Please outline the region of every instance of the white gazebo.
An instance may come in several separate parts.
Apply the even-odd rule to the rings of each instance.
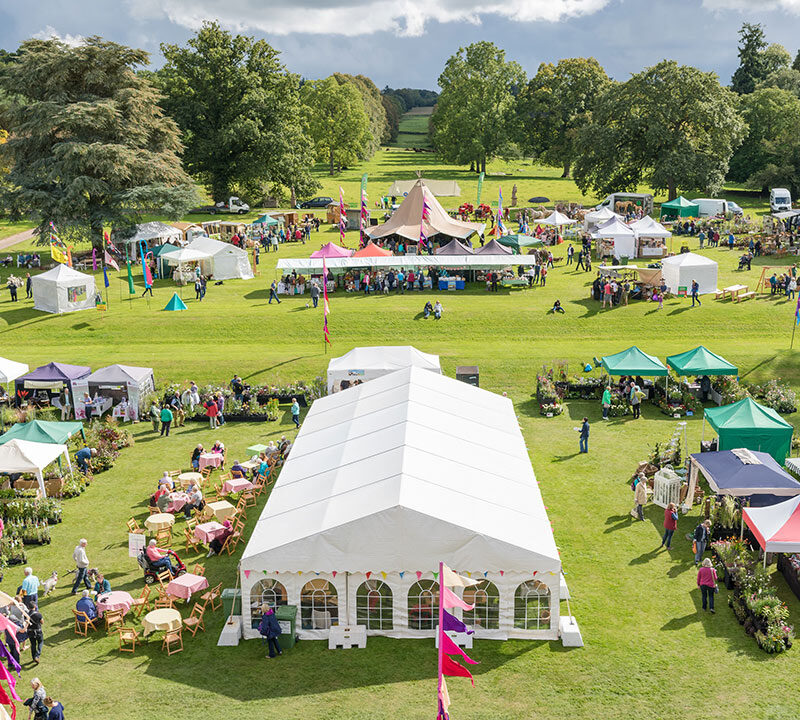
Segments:
[[[317,399],[308,413],[240,561],[244,637],[258,638],[257,627],[263,605],[298,605],[298,635],[305,639],[321,639],[350,626],[358,633],[406,638],[433,637],[437,622],[438,584],[434,573],[443,561],[458,573],[481,581],[462,593],[475,610],[456,611],[479,638],[556,639],[559,635],[560,557],[511,400],[422,368],[408,367],[344,392]]]
[[[126,398],[128,405],[128,414],[126,415],[115,411],[113,416],[125,419],[139,420],[140,411],[144,410],[141,406],[146,396],[155,389],[154,376],[152,368],[115,364],[97,370],[83,380],[88,386],[88,392],[93,396],[97,394],[109,398],[118,405],[122,398]]]
[[[636,258],[636,240],[634,231],[626,224],[621,220],[615,217],[598,227],[592,237],[602,241],[611,242],[613,255],[618,260],[623,257],[632,258]],[[600,252],[601,257],[606,253]]]
[[[130,256],[133,261],[138,260],[140,242],[144,241],[145,245],[148,250],[156,246],[170,242],[176,244],[182,244],[184,240],[184,235],[181,229],[160,221],[152,221],[147,223],[137,224],[135,233],[131,237],[123,238],[115,236],[114,241],[120,245],[128,245]]]
[[[597,210],[587,213],[584,217],[584,230],[589,230],[601,225],[614,218],[621,220],[623,220],[622,216],[614,212],[609,207],[605,206]]]
[[[696,280],[699,285],[699,294],[717,293],[718,263],[713,260],[702,255],[690,252],[676,255],[666,258],[662,262],[662,277],[671,293],[677,293],[680,288],[686,288],[686,292],[690,294],[692,281]]]
[[[5,384],[12,382],[23,375],[29,372],[29,366],[26,364],[10,360],[0,357],[0,383]]]
[[[46,497],[43,472],[46,467],[63,455],[66,460],[67,465],[71,470],[71,465],[67,446],[62,444],[43,443],[17,439],[13,439],[0,447],[0,472],[13,473],[33,473],[37,478],[42,497]]]
[[[229,243],[216,240],[206,236],[196,237],[189,245],[188,249],[205,253],[209,256],[207,260],[201,262],[201,266],[207,269],[206,275],[212,275],[214,280],[250,279],[254,277],[251,266],[248,252]]]
[[[328,394],[350,387],[359,380],[359,384],[407,367],[418,367],[438,374],[442,373],[439,356],[422,352],[411,346],[371,346],[369,347],[357,347],[340,357],[331,359],[327,369]]]
[[[93,308],[95,307],[95,296],[96,290],[93,276],[79,272],[64,264],[60,264],[46,272],[32,276],[32,286],[34,305],[34,309],[46,312],[58,314]]]
[[[662,257],[666,255],[666,245],[665,240],[671,237],[672,233],[666,228],[650,216],[647,215],[632,223],[629,227],[635,232],[637,243],[637,254],[641,257]]]

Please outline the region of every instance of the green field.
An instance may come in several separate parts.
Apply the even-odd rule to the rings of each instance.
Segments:
[[[701,614],[689,544],[682,537],[694,528],[699,510],[681,520],[672,553],[658,552],[662,510],[648,507],[646,523],[631,523],[628,477],[656,441],[668,440],[677,422],[646,405],[640,422],[626,419],[601,423],[598,405],[571,401],[564,416],[541,418],[534,396],[536,373],[556,360],[566,360],[573,373],[593,357],[635,345],[662,358],[702,343],[737,364],[746,380],[782,378],[800,390],[800,352],[789,350],[795,303],[766,297],[738,304],[707,299],[694,310],[687,299],[668,300],[662,310],[640,303],[603,312],[589,297],[591,275],[556,266],[545,287],[488,294],[481,287],[458,293],[409,293],[387,297],[337,293],[331,297],[331,350],[324,352],[321,309],[306,308],[307,298],[287,298],[279,305],[266,302],[277,257],[304,257],[337,233],[326,227],[307,245],[284,245],[277,254],[262,254],[259,277],[210,287],[202,304],[185,288],[186,313],[160,312],[176,288],[171,282],[157,281],[154,299],[143,299],[139,272],[135,299],[128,300],[123,275],[112,273],[108,313],[89,311],[58,317],[33,311],[30,300],[11,304],[5,291],[0,298],[0,355],[36,365],[54,360],[100,367],[114,362],[155,367],[157,381],[227,382],[236,371],[249,382],[290,381],[323,375],[329,359],[362,344],[409,344],[441,356],[444,370],[451,377],[459,364],[478,364],[482,387],[512,398],[554,529],[586,648],[566,651],[559,643],[475,641],[476,688],[464,680],[450,680],[453,719],[689,717],[716,718],[796,718],[799,700],[800,647],[776,657],[765,655],[743,631],[719,593],[717,615]],[[263,647],[255,640],[230,649],[215,646],[223,620],[219,611],[196,638],[186,637],[184,653],[166,658],[152,641],[131,657],[118,655],[115,638],[100,633],[87,639],[74,637],[67,572],[77,538],[87,536],[91,563],[105,570],[113,587],[138,593],[143,581],[134,560],[127,557],[125,520],[147,516],[146,500],[164,469],[188,468],[192,446],[222,438],[233,459],[249,445],[292,432],[288,414],[277,423],[230,424],[214,434],[205,425],[191,424],[162,440],[141,424],[135,427],[136,443],[80,497],[65,501],[64,523],[53,528],[53,544],[30,549],[29,562],[42,578],[55,569],[63,576],[54,594],[42,601],[46,642],[41,667],[26,664],[22,685],[35,673],[65,706],[68,717],[92,720],[219,716],[225,718],[432,718],[435,712],[435,654],[432,641],[370,639],[366,650],[328,651],[323,642],[302,642],[278,661],[265,661]],[[474,199],[476,180],[466,170],[438,164],[434,156],[393,149],[381,152],[369,163],[325,182],[324,194],[336,195],[340,183],[353,201],[362,172],[370,172],[370,198],[377,198],[395,178],[411,178],[418,167],[429,177],[458,179],[465,199]],[[501,183],[506,198],[516,182],[520,199],[542,194],[556,200],[581,198],[573,182],[559,179],[559,171],[521,162],[492,164],[483,192],[492,199]],[[735,282],[757,283],[761,268],[737,272],[735,252],[706,250],[720,265],[720,287]],[[207,561],[209,580],[233,587],[239,554]],[[575,427],[585,414],[593,424],[589,455],[578,455]],[[442,321],[421,319],[424,302],[436,295],[446,308]],[[791,610],[791,623],[800,626],[800,604],[777,574],[776,584]],[[691,450],[698,449],[703,419],[694,416],[687,425]],[[13,591],[21,578],[20,568],[9,568],[1,588]],[[564,304],[566,315],[547,314],[556,297]],[[263,505],[248,512],[248,535]],[[456,206],[461,198],[447,198],[444,206]]]
[[[430,148],[431,146],[428,133],[430,116],[433,110],[433,107],[420,107],[413,109],[402,116],[399,125],[399,133],[397,138],[393,145],[402,148]]]

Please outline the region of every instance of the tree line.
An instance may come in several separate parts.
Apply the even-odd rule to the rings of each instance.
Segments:
[[[489,158],[531,157],[544,164],[562,168],[562,177],[573,176],[581,191],[598,195],[636,189],[642,182],[675,198],[679,191],[719,192],[725,180],[734,180],[759,190],[780,184],[800,192],[800,139],[794,129],[800,126],[800,52],[793,58],[782,45],[768,44],[762,25],[745,23],[739,32],[739,65],[726,88],[715,74],[665,60],[622,81],[612,80],[595,58],[568,58],[555,63],[542,63],[530,79],[518,63],[507,59],[503,50],[490,42],[478,42],[461,49],[448,60],[438,82],[442,91],[431,120],[433,145],[443,159],[484,171]]]

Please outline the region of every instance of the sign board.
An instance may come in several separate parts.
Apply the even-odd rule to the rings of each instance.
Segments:
[[[128,533],[128,539],[129,557],[137,558],[141,551],[145,548],[146,538],[143,533]]]
[[[291,620],[278,620],[281,629],[281,633],[285,635],[291,635]]]
[[[352,369],[348,370],[348,376],[350,377],[361,376],[365,376],[365,370],[361,369]]]

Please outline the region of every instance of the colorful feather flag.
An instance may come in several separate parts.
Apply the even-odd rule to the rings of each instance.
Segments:
[[[469,678],[474,688],[474,680],[471,673],[459,663],[447,655],[443,655],[442,671],[443,675],[454,677],[464,677]]]
[[[505,226],[503,222],[503,206],[502,189],[499,188],[498,206],[497,219],[497,227],[499,235],[504,235],[506,231]]]
[[[339,205],[340,217],[339,221],[340,239],[340,243],[343,247],[345,244],[345,234],[347,227],[347,220],[345,204],[344,205],[343,190],[340,185],[340,200]]]
[[[444,645],[443,650],[444,654],[449,655],[456,655],[462,657],[467,662],[471,664],[478,664],[478,662],[472,659],[445,633],[441,633],[440,640]]]
[[[427,247],[428,237],[425,231],[425,222],[429,222],[430,218],[430,208],[423,193],[423,202],[421,216],[419,244],[421,248]]]
[[[323,330],[324,338],[326,343],[331,344],[328,323],[328,317],[330,311],[327,288],[327,279],[328,275],[325,260],[323,257],[323,276],[322,280],[323,290],[323,315],[324,319]]]
[[[796,324],[800,324],[800,294],[798,294],[798,300],[796,308],[795,316],[796,320]]]
[[[54,223],[50,220],[50,251],[52,259],[59,263],[70,265],[70,260],[68,248],[60,238],[58,237]]]

